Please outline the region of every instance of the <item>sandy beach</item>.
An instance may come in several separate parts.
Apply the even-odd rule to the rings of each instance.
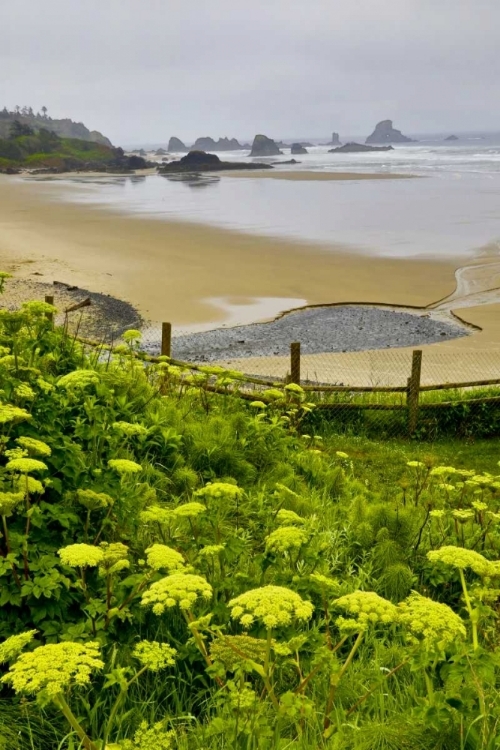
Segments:
[[[254,171],[235,171],[221,173],[221,175],[242,178],[261,178],[294,181],[328,181],[383,180],[414,179],[419,179],[417,175],[393,173],[385,173],[341,172],[321,172],[309,170],[299,171],[263,170],[256,170]]]
[[[175,221],[159,221],[81,205],[58,202],[59,184],[44,185],[0,175],[0,267],[22,278],[65,282],[116,296],[135,305],[144,317],[154,320],[169,320],[178,325],[221,319],[222,314],[202,300],[215,297],[249,298],[258,297],[300,298],[311,304],[339,302],[372,302],[424,306],[452,294],[455,288],[454,273],[458,263],[450,259],[441,261],[372,257],[342,246],[309,244],[258,236],[206,226]]]

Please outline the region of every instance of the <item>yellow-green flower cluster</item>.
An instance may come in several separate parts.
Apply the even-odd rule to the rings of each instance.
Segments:
[[[127,558],[129,550],[127,546],[119,542],[113,543],[102,542],[99,546],[99,549],[102,553],[102,558],[99,564],[99,575],[112,575],[116,573],[129,568],[130,564]]]
[[[294,524],[301,525],[305,523],[305,519],[304,519],[292,510],[285,509],[281,508],[276,515],[276,522],[281,526],[290,526]]]
[[[284,399],[284,392],[277,389],[266,389],[262,394],[262,396],[268,399],[273,400],[277,400]]]
[[[356,591],[334,600],[334,605],[346,611],[352,617],[347,620],[342,617],[338,618],[337,623],[340,629],[350,630],[353,629],[365,629],[371,624],[389,624],[398,621],[398,610],[396,606],[389,601],[381,597],[374,592]]]
[[[25,383],[21,383],[14,389],[14,393],[17,398],[22,400],[31,401],[35,399],[35,393],[31,387]]]
[[[100,658],[99,643],[91,642],[85,644],[69,642],[63,642],[58,644],[50,644],[38,647],[34,651],[21,654],[15,663],[11,666],[9,671],[0,681],[11,684],[16,693],[27,694],[36,694],[43,690],[48,699],[54,698],[63,693],[72,685],[82,686],[89,683],[92,672],[103,668],[104,664]]]
[[[42,483],[38,480],[28,475],[18,476],[16,483],[19,492],[22,492],[23,497],[27,494],[31,495],[40,494],[44,493],[45,489]]]
[[[201,576],[193,574],[174,573],[152,584],[147,591],[143,594],[141,602],[142,606],[152,606],[152,611],[157,615],[163,614],[166,609],[171,608],[177,605],[184,610],[191,610],[199,598],[210,600],[213,592],[210,584]]]
[[[463,640],[466,634],[466,629],[462,620],[450,607],[445,604],[437,602],[413,592],[406,600],[399,605],[400,615],[400,620],[408,629],[414,638],[423,642],[430,649],[444,650],[447,646],[458,640]]]
[[[128,739],[123,740],[118,747],[117,745],[115,750],[171,750],[172,745],[175,735],[173,731],[166,731],[165,722],[157,722],[150,727],[145,720],[140,725],[138,730],[135,732],[133,741]],[[110,750],[116,746],[108,746]]]
[[[141,332],[135,329],[130,329],[126,331],[125,331],[122,336],[123,340],[127,342],[131,342],[139,340],[143,337],[142,336]]]
[[[336,451],[336,456],[341,459],[345,460],[349,458],[348,454],[342,451]]]
[[[229,700],[233,708],[242,711],[249,711],[255,708],[256,705],[259,700],[254,690],[246,686],[240,689],[231,690],[229,694]]]
[[[108,466],[113,469],[121,475],[132,474],[138,473],[142,471],[142,466],[136,462],[126,459],[112,459],[108,461]]]
[[[459,569],[470,569],[480,576],[486,576],[491,575],[494,565],[479,553],[475,551],[453,546],[444,546],[437,550],[427,552],[428,559],[432,562],[441,562],[452,567]]]
[[[461,523],[465,523],[470,520],[474,518],[474,512],[469,509],[454,509],[451,513],[454,518]]]
[[[44,442],[30,437],[21,437],[16,439],[16,443],[22,447],[23,449],[27,450],[30,455],[50,456],[52,452],[50,447]]]
[[[225,544],[218,544],[216,545],[208,545],[200,549],[198,553],[201,557],[215,557],[219,555],[225,548]]]
[[[16,658],[22,651],[32,640],[37,631],[35,630],[31,630],[20,634],[9,637],[4,642],[0,644],[0,663],[8,662]]]
[[[422,469],[420,468],[425,468],[425,464],[423,462],[416,460],[412,460],[407,462],[407,466],[411,468]]]
[[[294,526],[284,526],[277,529],[267,536],[265,540],[266,551],[274,553],[284,553],[296,549],[300,549],[303,545],[307,543],[309,536],[305,530]]]
[[[82,390],[91,385],[99,383],[99,376],[95,371],[89,370],[75,370],[59,378],[56,385],[69,391],[76,390]]]
[[[154,641],[148,641],[144,640],[139,642],[133,650],[133,654],[140,663],[151,671],[157,672],[169,666],[174,666],[175,662],[176,650],[166,643],[161,643]]]
[[[147,565],[156,571],[165,570],[170,572],[182,570],[185,566],[185,561],[182,555],[174,549],[162,544],[154,544],[146,550]]]
[[[430,474],[431,476],[436,477],[449,476],[457,473],[457,471],[454,467],[448,466],[439,466],[431,469]]]
[[[169,523],[173,516],[173,512],[169,509],[158,506],[151,506],[140,513],[139,516],[140,520],[144,523],[159,523],[160,525]]]
[[[189,502],[178,506],[172,511],[173,515],[180,518],[194,518],[206,512],[207,510],[206,506],[200,503],[196,502]]]
[[[8,404],[0,404],[0,424],[5,424],[11,422],[18,422],[28,420],[33,417],[24,409]]]
[[[338,591],[339,587],[339,583],[334,579],[328,576],[318,573],[313,573],[309,575],[310,582],[323,593],[328,595]]]
[[[6,469],[9,471],[25,474],[38,471],[46,471],[48,468],[45,463],[39,460],[31,458],[16,458],[9,461],[6,465]]]
[[[226,670],[233,671],[243,666],[245,662],[252,661],[259,663],[264,662],[266,653],[266,641],[246,635],[237,635],[235,636],[222,636],[214,640],[210,647],[210,653],[213,660],[221,662]]]
[[[91,511],[104,508],[113,505],[113,499],[105,493],[99,493],[89,489],[79,489],[77,492],[77,496],[78,502],[82,504],[86,508]]]
[[[236,485],[224,482],[213,482],[215,483],[210,483],[196,492],[196,496],[206,499],[207,501],[214,500],[235,500],[242,495],[242,490]]]
[[[240,621],[244,628],[250,627],[255,620],[262,622],[268,629],[276,627],[289,625],[293,620],[306,621],[312,616],[313,606],[310,602],[305,601],[295,592],[280,586],[269,585],[259,588],[250,590],[236,597],[229,602],[232,618]]]
[[[22,492],[12,493],[14,492],[0,492],[0,515],[7,517],[11,515],[13,510],[19,503],[23,501],[24,497],[24,493]]]
[[[148,429],[141,424],[125,422],[126,421],[120,421],[113,423],[112,428],[117,432],[128,437],[145,437],[148,433]]]
[[[71,567],[95,567],[102,564],[104,560],[104,553],[102,548],[87,544],[81,543],[66,546],[57,551],[63,563]]]

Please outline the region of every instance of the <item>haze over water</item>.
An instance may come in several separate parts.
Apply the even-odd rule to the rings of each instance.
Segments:
[[[286,238],[303,244],[342,245],[373,254],[404,257],[419,256],[435,258],[468,255],[486,246],[500,247],[500,135],[472,135],[446,145],[442,139],[395,146],[394,151],[357,154],[329,154],[326,146],[310,147],[309,154],[295,157],[301,164],[277,167],[275,171],[356,172],[415,174],[421,179],[340,181],[280,180],[256,177],[242,178],[212,174],[193,176],[116,176],[73,178],[57,182],[65,200],[87,203],[158,219],[194,222],[240,231]],[[224,160],[247,161],[246,152],[218,154]],[[286,149],[283,156],[261,162],[290,159]]]

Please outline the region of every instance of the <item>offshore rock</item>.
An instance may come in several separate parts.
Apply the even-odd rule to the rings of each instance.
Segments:
[[[282,153],[273,139],[271,139],[264,135],[258,133],[254,139],[251,151],[250,156],[273,156],[282,155]]]
[[[194,144],[193,149],[197,150],[218,152],[239,150],[243,150],[249,146],[240,144],[237,139],[233,138],[230,139],[226,137],[220,138],[216,141],[210,137],[199,137]]]
[[[300,154],[308,154],[308,152],[306,148],[299,143],[293,143],[291,146],[291,154],[295,155]]]
[[[394,150],[391,145],[387,146],[370,146],[362,144],[351,142],[339,147],[329,150],[328,153],[353,153],[362,152],[383,151],[387,151]]]
[[[456,141],[460,139],[455,135],[451,135],[444,139],[446,141]]]
[[[368,144],[389,143],[395,143],[416,142],[412,139],[405,136],[398,130],[393,128],[392,120],[384,120],[377,124],[373,133],[364,141]]]
[[[189,150],[187,146],[177,137],[170,137],[168,145],[168,152],[188,152]]]
[[[164,174],[188,172],[206,172],[235,170],[272,169],[271,165],[256,163],[252,163],[226,162],[222,161],[214,154],[208,154],[202,151],[191,151],[179,160],[158,167],[159,174]]]
[[[339,137],[339,134],[336,132],[332,132],[332,136],[331,141],[326,145],[336,146],[340,146],[341,144]]]

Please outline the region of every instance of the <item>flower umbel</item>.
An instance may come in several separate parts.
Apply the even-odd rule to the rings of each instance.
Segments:
[[[236,597],[229,602],[232,618],[240,621],[244,628],[248,628],[255,620],[260,621],[268,628],[289,625],[293,620],[306,621],[312,616],[313,606],[310,602],[304,600],[296,593],[285,587],[270,585],[250,590]]]
[[[179,605],[182,610],[190,610],[199,598],[210,600],[213,592],[210,584],[201,576],[193,574],[174,573],[152,584],[142,596],[141,606],[152,606],[153,614],[162,615],[166,609]]]
[[[101,564],[104,560],[104,553],[102,549],[91,545],[82,543],[70,545],[60,549],[58,553],[63,563],[71,567],[95,567]]]
[[[379,623],[388,624],[397,621],[398,617],[398,610],[396,606],[389,601],[381,597],[374,592],[356,591],[334,600],[334,605],[344,610],[353,617],[347,620],[342,617],[338,618],[337,624],[341,630],[345,629],[350,630],[364,630],[370,624],[375,624]]]
[[[265,538],[266,551],[276,553],[284,553],[296,549],[300,549],[303,545],[307,543],[309,537],[306,531],[295,526],[284,526],[272,532]]]
[[[152,642],[144,640],[139,642],[133,650],[133,654],[143,666],[147,667],[151,671],[157,672],[169,666],[174,666],[175,662],[175,657],[177,653],[176,649],[172,648],[169,644],[152,641]]]
[[[32,640],[37,631],[35,630],[31,630],[17,635],[14,635],[6,639],[0,646],[0,663],[4,663],[10,661],[18,656],[27,644],[29,644]]]
[[[179,571],[185,567],[185,562],[183,556],[175,550],[163,544],[154,544],[146,550],[147,564],[154,570]]]
[[[423,642],[427,648],[442,650],[447,646],[458,640],[463,640],[466,634],[465,626],[460,617],[445,604],[437,602],[413,592],[405,601],[399,604],[400,620],[417,640]]]

